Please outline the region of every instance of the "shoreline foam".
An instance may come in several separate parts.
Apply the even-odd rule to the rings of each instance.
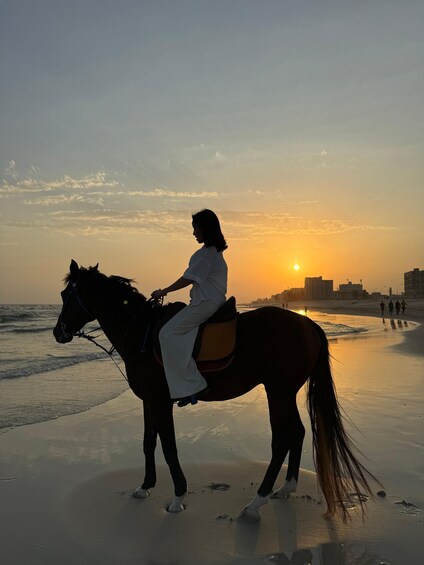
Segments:
[[[379,303],[366,298],[365,300],[337,300],[293,302],[289,304],[289,309],[295,310],[303,310],[305,305],[310,312],[315,311],[326,313],[361,316],[369,316],[382,319],[380,311]],[[385,320],[404,320],[418,323],[418,326],[412,331],[405,332],[403,341],[393,346],[398,351],[420,356],[424,356],[424,299],[408,299],[407,308],[404,314],[389,316],[386,309]],[[386,305],[387,307],[387,300],[385,300]]]

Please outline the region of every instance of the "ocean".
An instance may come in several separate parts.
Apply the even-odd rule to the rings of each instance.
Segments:
[[[58,305],[0,305],[0,353],[1,357],[0,380],[0,429],[36,423],[83,411],[117,396],[128,388],[127,382],[107,354],[86,340],[75,338],[70,344],[57,344],[52,333],[62,306]],[[330,339],[354,337],[365,332],[381,331],[381,321],[377,318],[331,316],[310,312],[309,316],[319,323]],[[109,350],[110,344],[100,330],[92,335],[99,335],[98,342]],[[113,359],[124,370],[123,364],[116,352]],[[94,322],[85,329],[95,329],[99,325]],[[240,311],[248,309],[240,307]]]

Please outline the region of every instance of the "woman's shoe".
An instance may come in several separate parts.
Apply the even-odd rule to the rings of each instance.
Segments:
[[[178,407],[183,407],[189,404],[193,405],[197,404],[198,400],[203,398],[209,391],[209,387],[204,387],[206,388],[193,395],[188,396],[180,399],[177,402]]]

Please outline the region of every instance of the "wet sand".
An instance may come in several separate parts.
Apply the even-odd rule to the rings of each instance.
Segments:
[[[366,467],[383,482],[386,495],[367,502],[367,517],[364,523],[352,509],[352,522],[345,525],[337,518],[329,520],[322,518],[324,508],[317,490],[311,451],[310,425],[301,391],[298,404],[307,432],[305,440],[299,491],[286,501],[273,501],[263,508],[261,523],[239,524],[235,518],[253,496],[262,478],[270,453],[270,436],[265,394],[262,386],[234,401],[175,409],[175,421],[181,462],[189,483],[186,510],[177,515],[167,513],[165,508],[172,498],[172,484],[159,447],[157,451],[158,485],[147,500],[132,499],[131,492],[143,480],[142,405],[130,391],[110,401],[82,413],[11,430],[0,436],[1,467],[0,488],[3,515],[0,544],[1,560],[3,565],[38,564],[166,565],[304,563],[327,565],[421,564],[424,552],[422,511],[424,507],[423,478],[422,411],[424,363],[416,336],[422,328],[410,330],[412,324],[393,327],[387,319],[383,331],[330,341],[334,375],[341,404],[351,420],[346,425],[363,453]],[[354,316],[365,314],[352,306]],[[411,313],[410,322],[419,322]],[[334,316],[327,307],[327,316]]]
[[[419,323],[419,327],[412,333],[408,333],[408,338],[402,340],[394,346],[397,350],[416,355],[424,356],[424,299],[408,299],[406,309],[404,314],[394,312],[391,316],[388,311],[388,300],[384,300],[386,307],[384,316],[381,315],[380,300],[377,301],[369,299],[364,300],[337,300],[294,302],[289,304],[289,308],[296,311],[304,310],[305,306],[308,308],[309,312],[316,311],[328,313],[351,314],[357,316],[371,316],[383,319],[388,326],[393,321],[397,327],[398,321],[410,321]]]

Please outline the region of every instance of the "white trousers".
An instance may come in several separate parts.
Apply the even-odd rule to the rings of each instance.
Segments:
[[[199,326],[217,311],[220,305],[210,301],[205,301],[195,305],[190,304],[181,310],[164,325],[159,334],[163,363],[171,398],[178,399],[198,393],[206,387],[207,383],[197,368],[196,363],[192,356],[193,349]]]

